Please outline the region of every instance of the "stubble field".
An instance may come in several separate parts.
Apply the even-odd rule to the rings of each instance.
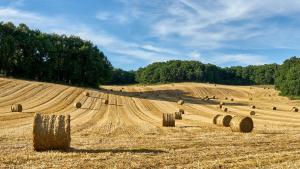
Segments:
[[[86,89],[54,84],[0,78],[0,168],[300,168],[300,112],[292,112],[292,107],[300,107],[300,101],[293,101],[281,96],[271,86],[234,86],[194,83],[182,83],[147,86],[102,86],[102,90]],[[72,136],[71,149],[67,151],[34,152],[32,145],[32,124],[35,111],[47,114],[71,114],[71,130]],[[213,117],[217,114],[244,115],[249,116],[252,104],[256,106],[256,116],[251,116],[254,122],[254,130],[250,133],[236,133],[231,131],[230,127],[218,127],[212,123]],[[179,108],[185,109],[185,113],[182,120],[176,120],[176,127],[162,127],[162,114],[177,112]],[[10,106],[19,102],[23,107],[23,112],[10,112]],[[220,101],[224,101],[229,111],[225,113],[218,106]],[[79,101],[83,104],[82,108],[76,109],[72,104]],[[202,100],[206,96],[215,96],[217,99]],[[184,99],[185,105],[176,104],[179,99]],[[88,91],[91,95],[87,97],[81,93]],[[109,99],[109,105],[104,104],[104,99]],[[224,97],[233,98],[234,101],[226,100]],[[276,111],[272,110],[273,106],[277,107]]]

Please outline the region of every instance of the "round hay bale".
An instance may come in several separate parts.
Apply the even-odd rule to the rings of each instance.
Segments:
[[[251,132],[253,130],[254,126],[252,118],[248,117],[240,116],[236,116],[234,117],[233,117],[230,123],[231,130],[234,132],[245,132],[243,133]]]
[[[277,107],[273,107],[272,110],[277,110]]]
[[[254,109],[257,107],[254,105],[252,105],[251,108]]]
[[[224,108],[223,110],[224,112],[228,112],[228,108]]]
[[[34,117],[33,128],[33,146],[35,151],[56,150],[62,150],[70,148],[71,136],[70,119],[70,115],[44,115],[37,113],[36,113]]]
[[[104,102],[106,105],[109,103],[108,99],[105,99]]]
[[[216,125],[220,126],[229,127],[230,126],[230,122],[232,118],[232,116],[230,115],[221,115],[217,117],[216,120]]]
[[[183,105],[184,104],[184,100],[180,100],[177,102],[179,105]]]
[[[205,96],[205,99],[209,99],[209,96]]]
[[[222,106],[220,103],[219,108],[222,109],[223,105]]]
[[[213,124],[217,124],[217,118],[222,115],[218,114],[214,116],[213,120]]]
[[[180,111],[182,114],[186,114],[185,113],[184,109],[179,109],[179,113]]]
[[[79,102],[75,102],[77,103],[74,103],[74,107],[79,108],[83,107],[81,106],[83,105]]]
[[[167,113],[163,113],[163,126],[166,127],[175,127],[175,118],[174,114]]]
[[[175,119],[180,120],[182,119],[182,113],[180,112],[175,112]]]
[[[253,98],[249,98],[249,100],[253,100]]]
[[[11,112],[22,112],[23,109],[21,104],[15,104],[11,106]]]
[[[292,111],[294,112],[298,112],[299,111],[297,107],[293,107]]]
[[[252,115],[252,116],[256,114],[255,111],[250,111],[250,115]]]
[[[228,97],[225,97],[225,100],[228,100]]]
[[[220,105],[225,105],[225,103],[224,102],[220,102]]]
[[[83,95],[89,97],[90,96],[89,92],[83,92]]]
[[[212,96],[212,99],[216,99],[216,97],[214,96]]]
[[[232,99],[231,97],[231,101],[234,101],[233,97]]]

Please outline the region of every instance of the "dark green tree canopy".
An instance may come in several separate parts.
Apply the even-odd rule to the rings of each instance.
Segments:
[[[112,67],[106,56],[94,45],[91,42],[82,40],[78,37],[53,34],[42,33],[38,30],[30,30],[24,23],[16,27],[11,23],[0,23],[0,73],[8,76],[12,76],[21,78],[32,79],[43,81],[64,83],[76,85],[96,87],[99,83],[105,82],[110,79]]]

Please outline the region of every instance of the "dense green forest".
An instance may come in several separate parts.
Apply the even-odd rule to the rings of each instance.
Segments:
[[[56,82],[76,85],[96,87],[100,83],[110,80],[112,67],[106,56],[94,45],[91,42],[82,40],[78,37],[43,33],[37,30],[30,30],[24,23],[17,26],[11,23],[0,23],[0,73],[7,76],[11,76],[20,78],[33,79],[41,81]]]
[[[280,90],[282,95],[295,97],[296,96],[300,97],[300,58],[292,57],[284,62],[276,73],[275,84],[276,89]]]
[[[172,61],[154,63],[149,65],[144,68],[140,68],[136,73],[136,80],[140,83],[156,83],[179,82],[189,81],[198,82],[205,82],[227,84],[252,85],[250,84],[274,84],[275,73],[279,66],[276,64],[269,64],[258,66],[251,66],[243,67],[239,66],[227,68],[222,68],[215,65],[209,64],[204,64],[200,62],[196,61],[190,61],[170,60]]]

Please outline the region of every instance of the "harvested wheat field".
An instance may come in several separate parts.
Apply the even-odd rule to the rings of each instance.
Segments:
[[[300,168],[300,113],[293,111],[293,107],[300,107],[300,101],[292,101],[278,95],[277,91],[258,86],[233,86],[193,83],[183,83],[147,86],[102,86],[102,90],[86,89],[54,84],[0,78],[0,168],[256,168]],[[34,152],[33,143],[33,121],[36,111],[42,114],[71,115],[71,149]],[[248,116],[252,105],[256,106],[255,115],[251,116],[255,127],[250,133],[232,132],[231,128],[213,124],[214,115]],[[162,127],[162,113],[174,113],[183,108],[182,120],[176,120],[175,127]],[[12,112],[10,107],[15,104],[22,104],[23,112]],[[228,109],[227,113],[218,107],[222,101]],[[215,96],[215,99],[201,99],[206,96]],[[81,108],[74,106],[78,101],[82,104]],[[177,104],[178,100],[183,100],[184,104]],[[226,97],[234,100],[225,100]],[[89,92],[88,96],[83,92]],[[272,110],[276,105],[276,111]]]

